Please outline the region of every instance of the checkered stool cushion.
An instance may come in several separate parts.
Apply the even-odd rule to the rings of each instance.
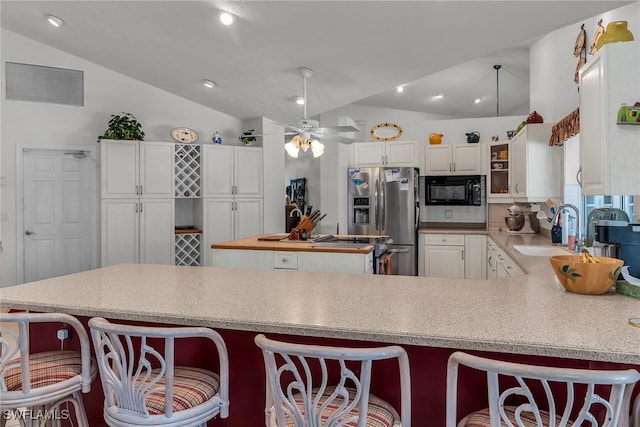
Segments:
[[[488,427],[492,424],[490,423],[489,408],[484,409],[476,412],[469,415],[463,425],[466,427]],[[533,413],[524,410],[521,414],[522,423],[526,427],[537,427],[536,419]],[[517,425],[515,414],[516,406],[506,406],[505,409],[507,416],[516,427]],[[549,412],[540,410],[540,414],[544,426],[549,426]],[[506,423],[502,421],[501,425],[506,427]],[[560,421],[561,417],[557,416],[557,420]],[[566,425],[571,426],[571,421]]]
[[[206,370],[193,367],[174,367],[174,386],[173,411],[176,412],[188,409],[204,403],[214,397],[218,391],[219,387],[219,379],[218,375]],[[151,394],[147,397],[146,405],[150,415],[165,414],[165,391],[159,391]],[[154,369],[150,377],[152,379],[156,378],[160,371],[159,369]],[[154,387],[162,387],[166,384],[164,378],[154,385]]]
[[[392,427],[394,424],[394,416],[395,410],[385,401],[370,393],[367,415],[367,427]],[[331,402],[321,416],[323,424],[333,412],[339,407],[341,400],[337,400]],[[318,407],[324,403],[329,395],[333,392],[334,388],[327,388],[320,400]],[[296,398],[296,402],[302,413],[304,414],[303,400]],[[286,417],[286,423],[287,427],[295,427],[294,421]],[[357,422],[352,422],[344,424],[345,427],[357,427]],[[349,414],[349,417],[357,415],[358,411],[356,406]],[[347,389],[351,397],[355,394],[355,390],[351,389]],[[275,414],[272,416],[275,418]]]
[[[31,388],[39,388],[55,384],[81,374],[81,356],[79,352],[71,351],[49,351],[29,355],[29,361],[31,376]],[[20,367],[16,367],[7,370],[4,375],[5,383],[8,391],[17,391],[22,389],[21,371]]]

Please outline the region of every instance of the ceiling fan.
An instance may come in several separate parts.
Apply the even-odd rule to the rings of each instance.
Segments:
[[[337,133],[348,132],[357,132],[361,131],[357,127],[351,126],[320,127],[318,120],[307,119],[307,105],[306,80],[313,76],[313,70],[306,67],[299,67],[298,70],[303,80],[303,117],[294,125],[283,125],[286,130],[283,135],[295,135],[289,142],[285,144],[285,148],[288,154],[292,157],[297,158],[301,148],[305,153],[309,148],[312,150],[314,157],[320,157],[324,152],[324,145],[319,140],[332,141],[342,143],[350,143],[355,142],[355,139],[341,136]],[[263,135],[254,135],[257,136],[265,136]]]

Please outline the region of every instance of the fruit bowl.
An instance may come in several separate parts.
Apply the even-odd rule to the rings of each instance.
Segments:
[[[594,295],[604,294],[614,285],[617,279],[623,265],[623,260],[614,258],[598,257],[592,257],[600,262],[594,263],[590,263],[582,262],[584,257],[577,255],[557,255],[549,258],[554,274],[562,286],[568,291],[575,293]]]

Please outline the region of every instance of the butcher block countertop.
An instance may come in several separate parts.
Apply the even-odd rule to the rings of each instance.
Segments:
[[[249,237],[241,239],[212,244],[211,249],[228,249],[251,250],[285,251],[306,252],[324,252],[337,253],[368,254],[373,250],[375,246],[364,244],[360,245],[324,246],[321,244],[316,245],[313,241],[291,241],[273,240],[279,237],[286,240],[288,234],[283,233],[281,234],[267,234]],[[336,237],[346,238],[350,235],[336,235]],[[366,237],[364,236],[353,236],[356,237]]]

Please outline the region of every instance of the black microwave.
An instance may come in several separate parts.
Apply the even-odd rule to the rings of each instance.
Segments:
[[[425,205],[455,205],[478,206],[482,205],[482,175],[461,175],[457,176],[425,176]]]

